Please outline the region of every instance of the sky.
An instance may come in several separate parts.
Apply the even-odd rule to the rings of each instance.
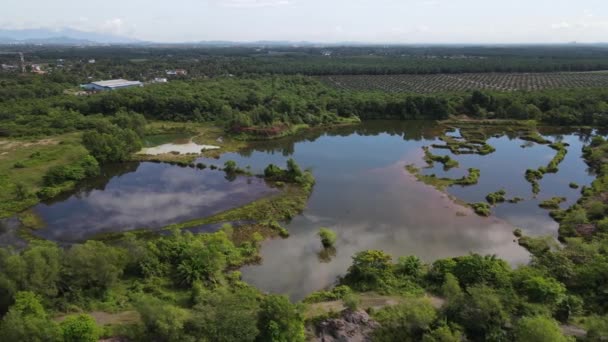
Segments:
[[[0,29],[42,28],[60,28],[67,27],[87,31],[110,33],[146,41],[175,42],[222,40],[238,41],[279,40],[323,42],[417,43],[529,43],[608,42],[608,0],[171,0],[113,0],[91,1],[59,0],[6,0],[0,12]]]

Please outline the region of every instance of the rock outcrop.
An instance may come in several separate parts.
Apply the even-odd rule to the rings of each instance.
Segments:
[[[378,328],[380,324],[374,320],[364,311],[352,311],[347,309],[341,312],[341,318],[334,318],[325,320],[318,324],[316,328],[316,337],[315,341],[322,342],[366,342],[371,341],[371,336],[374,330]]]

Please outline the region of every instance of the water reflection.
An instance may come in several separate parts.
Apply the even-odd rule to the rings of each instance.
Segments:
[[[361,126],[309,133],[304,136],[257,144],[248,151],[223,155],[219,161],[234,160],[240,165],[251,165],[252,169],[259,171],[270,162],[280,165],[291,155],[303,166],[313,169],[317,182],[305,213],[288,224],[290,239],[266,241],[262,247],[263,264],[243,267],[243,278],[266,291],[289,294],[296,300],[313,291],[333,284],[337,276],[344,274],[354,253],[367,249],[382,249],[396,256],[415,254],[427,261],[474,252],[485,254],[496,254],[515,265],[527,262],[529,255],[514,242],[513,231],[516,226],[531,234],[557,234],[557,225],[539,205],[538,201],[554,196],[566,196],[570,205],[579,196],[577,191],[569,188],[569,181],[588,185],[593,179],[581,157],[581,148],[591,134],[580,131],[544,131],[551,140],[563,140],[571,145],[558,173],[546,175],[541,184],[541,193],[534,199],[530,185],[524,178],[525,170],[547,164],[556,152],[552,148],[520,140],[518,132],[496,129],[489,141],[498,151],[487,156],[471,155],[450,155],[461,163],[459,168],[444,172],[440,164],[424,172],[451,177],[461,177],[469,167],[479,168],[482,174],[477,186],[449,188],[449,193],[470,202],[483,201],[488,193],[505,188],[509,198],[519,196],[527,200],[516,204],[504,203],[492,209],[495,215],[489,218],[478,217],[467,208],[457,205],[446,195],[418,182],[403,169],[410,162],[424,167],[422,147],[441,142],[437,138],[441,132],[436,126],[418,122],[371,122]],[[321,226],[331,227],[339,234],[335,254],[323,250],[316,234]],[[433,154],[445,155],[450,151],[434,149]],[[461,136],[457,130],[451,136]]]
[[[35,232],[38,236],[57,241],[78,241],[102,232],[130,230],[136,228],[158,228],[169,224],[206,216],[234,207],[242,205],[276,191],[266,186],[263,180],[257,178],[239,177],[228,182],[223,172],[179,167],[166,164],[140,163],[135,169],[113,177],[105,183],[103,176],[82,187],[80,191],[59,202],[40,204],[33,209],[44,219],[48,226],[44,229]]]
[[[521,140],[518,132],[496,130],[488,141],[497,151],[487,156],[471,155],[450,155],[460,163],[460,167],[445,172],[440,164],[423,172],[452,177],[461,177],[470,166],[482,170],[478,185],[467,187],[451,187],[449,193],[469,202],[483,201],[487,194],[505,188],[508,198],[521,197],[526,200],[516,204],[504,203],[493,208],[494,217],[483,218],[456,204],[445,194],[419,182],[403,169],[410,162],[424,167],[422,146],[439,143],[440,128],[428,122],[385,122],[377,121],[358,126],[308,132],[304,135],[257,143],[244,152],[223,154],[218,160],[200,159],[205,164],[221,165],[228,160],[235,160],[240,167],[250,166],[253,173],[261,173],[268,164],[284,165],[291,156],[304,168],[312,169],[317,181],[305,212],[287,224],[291,237],[263,242],[263,263],[242,268],[244,279],[266,291],[289,294],[294,300],[334,283],[337,276],[345,274],[354,253],[367,249],[382,249],[395,256],[415,254],[427,261],[474,252],[497,255],[515,265],[527,262],[529,255],[514,242],[512,232],[516,226],[531,234],[557,234],[557,225],[539,205],[539,201],[555,196],[566,196],[565,208],[579,197],[579,190],[568,188],[571,181],[585,186],[594,179],[581,157],[581,149],[594,133],[589,130],[542,129],[548,139],[569,142],[568,153],[556,174],[547,174],[540,183],[541,191],[535,198],[523,176],[526,169],[546,165],[556,152],[548,147]],[[105,231],[149,227],[153,228],[211,214],[227,208],[244,204],[272,191],[259,179],[238,177],[230,182],[222,172],[179,167],[162,164],[122,164],[116,169],[106,169],[101,177],[82,186],[79,192],[35,208],[49,224],[49,228],[38,231],[42,236],[58,240],[77,240]],[[329,227],[338,233],[335,249],[324,251],[317,235],[319,227]],[[209,232],[220,228],[217,224],[191,228],[193,232]],[[443,155],[450,151],[433,149],[433,153]],[[457,138],[461,134],[456,130],[448,134]]]

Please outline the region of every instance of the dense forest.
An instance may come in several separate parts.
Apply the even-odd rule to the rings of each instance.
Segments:
[[[608,47],[603,45],[479,46],[338,46],[317,47],[311,46],[294,47],[286,45],[266,45],[262,44],[247,46],[182,46],[86,47],[19,47],[29,63],[47,64],[55,70],[65,70],[83,80],[87,77],[100,78],[132,78],[146,80],[165,75],[165,71],[179,68],[187,70],[189,78],[214,77],[223,75],[278,74],[292,75],[297,74],[309,75],[418,74],[489,72],[544,72],[608,70]],[[0,55],[0,63],[17,64],[17,55]],[[6,47],[7,51],[14,51],[17,47]],[[95,64],[87,63],[94,58]]]
[[[343,91],[332,88],[314,79],[302,76],[261,76],[245,78],[225,77],[207,80],[175,81],[168,84],[151,85],[141,88],[96,94],[91,96],[77,96],[63,93],[67,84],[49,77],[32,76],[21,78],[1,78],[0,83],[4,85],[0,91],[0,136],[24,136],[56,134],[92,128],[101,117],[122,112],[142,113],[147,119],[200,122],[218,122],[228,129],[237,132],[249,127],[282,128],[293,125],[310,125],[336,124],[352,118],[369,119],[444,119],[451,115],[467,115],[474,118],[536,120],[549,125],[606,125],[606,113],[608,109],[608,91],[604,89],[549,90],[533,92],[480,92],[441,93],[425,95]],[[264,134],[274,134],[277,130],[260,130]]]

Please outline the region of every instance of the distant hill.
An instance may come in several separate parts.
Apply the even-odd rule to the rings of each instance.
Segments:
[[[0,44],[38,44],[61,45],[85,45],[108,44],[122,44],[139,43],[140,41],[135,39],[111,34],[81,31],[69,28],[64,28],[56,30],[50,29],[40,28],[38,29],[32,29],[14,30],[0,29]]]

